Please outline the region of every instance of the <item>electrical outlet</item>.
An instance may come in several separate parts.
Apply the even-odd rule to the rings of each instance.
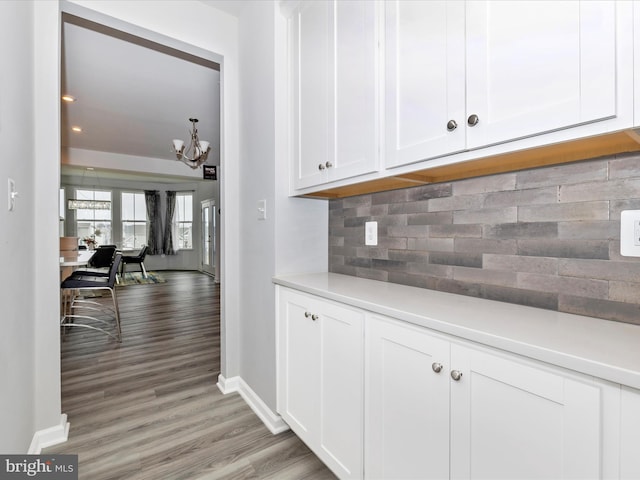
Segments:
[[[620,253],[624,256],[635,256],[640,257],[640,210],[626,210],[621,212],[620,243]]]
[[[365,222],[365,245],[372,246],[377,246],[378,242],[377,222],[372,221],[370,222]]]

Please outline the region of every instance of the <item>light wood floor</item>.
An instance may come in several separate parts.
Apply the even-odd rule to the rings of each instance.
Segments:
[[[219,288],[210,277],[196,272],[160,272],[168,280],[162,284],[118,287],[123,336],[122,345],[103,334],[78,328],[71,328],[62,344],[62,409],[71,424],[69,439],[66,443],[46,449],[43,453],[79,454],[79,479],[95,480],[118,479],[331,479],[336,478],[294,434],[287,432],[273,436],[237,394],[222,395],[216,386],[219,371],[220,341]]]

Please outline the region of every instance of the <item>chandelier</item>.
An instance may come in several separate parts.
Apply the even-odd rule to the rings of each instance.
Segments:
[[[70,210],[111,210],[111,201],[103,200],[98,200],[94,199],[68,199],[67,208]],[[87,167],[83,171],[81,184],[84,188],[85,180],[85,175],[86,171],[93,172],[99,187],[99,178],[96,171],[93,167]],[[91,195],[95,197],[95,191]]]
[[[181,161],[193,169],[196,169],[206,162],[210,149],[208,141],[199,141],[196,125],[199,119],[193,118],[188,119],[192,124],[192,129],[190,133],[191,137],[190,143],[185,150],[184,141],[174,138],[172,152],[176,153],[177,159]]]

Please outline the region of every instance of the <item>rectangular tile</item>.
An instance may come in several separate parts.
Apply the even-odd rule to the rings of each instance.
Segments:
[[[558,199],[558,187],[547,187],[543,188],[538,188],[490,193],[484,197],[484,207],[503,207],[517,205],[533,205],[553,203],[557,203]]]
[[[504,223],[515,223],[518,219],[518,207],[514,206],[513,207],[495,208],[491,208],[475,210],[466,210],[454,212],[453,221],[454,224],[481,224]]]
[[[563,203],[605,200],[636,198],[640,198],[640,178],[634,178],[628,179],[618,179],[605,182],[597,182],[567,185],[561,185],[559,192],[559,201]]]
[[[407,202],[414,202],[451,196],[453,188],[451,183],[440,183],[436,184],[426,185],[409,188],[407,191]]]
[[[609,245],[607,241],[589,240],[551,239],[520,239],[516,241],[518,246],[517,253],[521,255],[548,257],[569,258],[596,259],[609,259]]]
[[[376,193],[371,195],[371,201],[373,205],[382,204],[405,203],[408,197],[408,189],[399,189],[401,190],[396,190]]]
[[[453,270],[454,266],[448,265],[440,265],[434,264],[418,263],[408,262],[406,272],[413,275],[420,275],[432,277],[452,278],[453,274]]]
[[[449,211],[443,212],[434,212],[426,213],[410,214],[406,216],[408,226],[409,225],[423,225],[446,224],[452,224],[453,217],[453,213]]]
[[[391,237],[425,237],[428,235],[428,231],[429,227],[425,225],[409,225],[405,226],[388,226],[388,235]]]
[[[452,196],[450,197],[433,199],[428,202],[428,210],[432,212],[441,211],[453,211],[475,209],[483,208],[484,202],[484,195],[468,195],[464,196]]]
[[[516,273],[507,271],[493,270],[455,266],[453,269],[453,279],[457,281],[474,283],[511,286],[515,285],[516,281]]]
[[[594,299],[584,297],[568,295],[560,295],[559,302],[559,310],[565,312],[622,322],[636,324],[640,324],[640,317],[638,310],[638,305],[612,301],[608,300]]]
[[[581,162],[576,162],[568,164],[534,169],[518,172],[516,183],[518,189],[549,186],[564,185],[571,183],[581,183],[593,181],[606,181],[608,173],[608,166],[607,159],[600,159]]]
[[[543,292],[539,292],[521,289],[498,286],[487,285],[483,289],[484,298],[492,300],[500,301],[550,310],[558,310],[558,295],[555,293]]]
[[[453,238],[462,237],[473,237],[477,238],[482,237],[482,225],[474,224],[453,224],[449,225],[436,225],[430,226],[428,233],[430,238],[439,237],[449,237]]]
[[[424,251],[437,251],[454,252],[454,238],[415,238],[407,238],[407,250]]]
[[[513,255],[493,254],[483,254],[483,269],[505,270],[515,272],[526,272],[542,274],[554,275],[558,273],[558,258],[551,258]]]
[[[483,254],[490,253],[516,254],[518,248],[516,240],[512,239],[488,239],[466,238],[456,238],[454,241],[454,252]]]
[[[499,175],[492,175],[462,180],[453,183],[453,195],[466,195],[480,193],[494,192],[511,190],[515,189],[516,183],[516,173],[507,173]]]
[[[515,223],[502,223],[483,226],[483,238],[498,238],[503,239],[543,237],[548,237],[552,238],[558,236],[558,226],[557,222],[519,222]]]
[[[595,201],[593,202],[585,202],[567,203],[551,205],[521,206],[517,207],[518,209],[517,220],[523,222],[576,221],[592,220],[609,220],[609,205],[608,201]]]
[[[640,293],[640,283],[636,283],[619,281],[609,281],[609,294],[608,296],[609,300],[633,304],[637,304]]]
[[[568,277],[553,275],[545,275],[521,272],[517,274],[517,287],[530,290],[546,292],[555,292],[560,294],[564,294],[582,296],[588,296],[593,298],[608,299],[609,285],[608,281],[572,277]]]
[[[453,265],[478,268],[482,268],[482,254],[466,253],[430,252],[430,263],[445,265]]]
[[[640,155],[637,151],[632,153],[628,153],[616,155],[616,157],[609,161],[609,178],[612,179],[627,178],[640,177]]]
[[[609,220],[597,220],[593,221],[563,222],[558,222],[558,237],[569,239],[591,239],[614,240],[619,240],[620,236],[620,225],[619,221]]]
[[[607,280],[640,283],[640,261],[629,261],[625,262],[597,260],[575,259],[561,259],[558,264],[558,274],[564,276],[569,276]]]

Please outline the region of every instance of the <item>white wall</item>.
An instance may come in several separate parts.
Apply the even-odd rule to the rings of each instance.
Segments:
[[[33,280],[35,273],[35,261],[33,250],[36,244],[36,233],[34,220],[34,183],[32,171],[35,164],[35,156],[32,133],[34,128],[32,79],[33,75],[33,4],[16,1],[0,3],[0,60],[7,68],[0,69],[0,143],[2,150],[0,161],[0,262],[5,273],[1,276],[0,301],[2,305],[0,347],[0,453],[20,453],[28,449],[35,426],[35,385],[34,368],[35,356],[34,333],[36,326],[35,316]],[[14,178],[19,195],[14,212],[7,211],[7,177]],[[19,156],[10,153],[19,145]]]
[[[240,320],[241,377],[274,412],[276,408],[275,335],[275,293],[271,278],[277,273],[327,270],[327,202],[322,200],[305,200],[288,198],[288,118],[286,77],[286,22],[279,12],[278,3],[257,0],[248,2],[240,18],[240,70],[241,126],[240,131],[242,187],[241,192],[240,227],[241,237],[240,290],[251,298],[251,302],[242,302]],[[267,200],[267,220],[257,220],[257,206],[260,199]]]

